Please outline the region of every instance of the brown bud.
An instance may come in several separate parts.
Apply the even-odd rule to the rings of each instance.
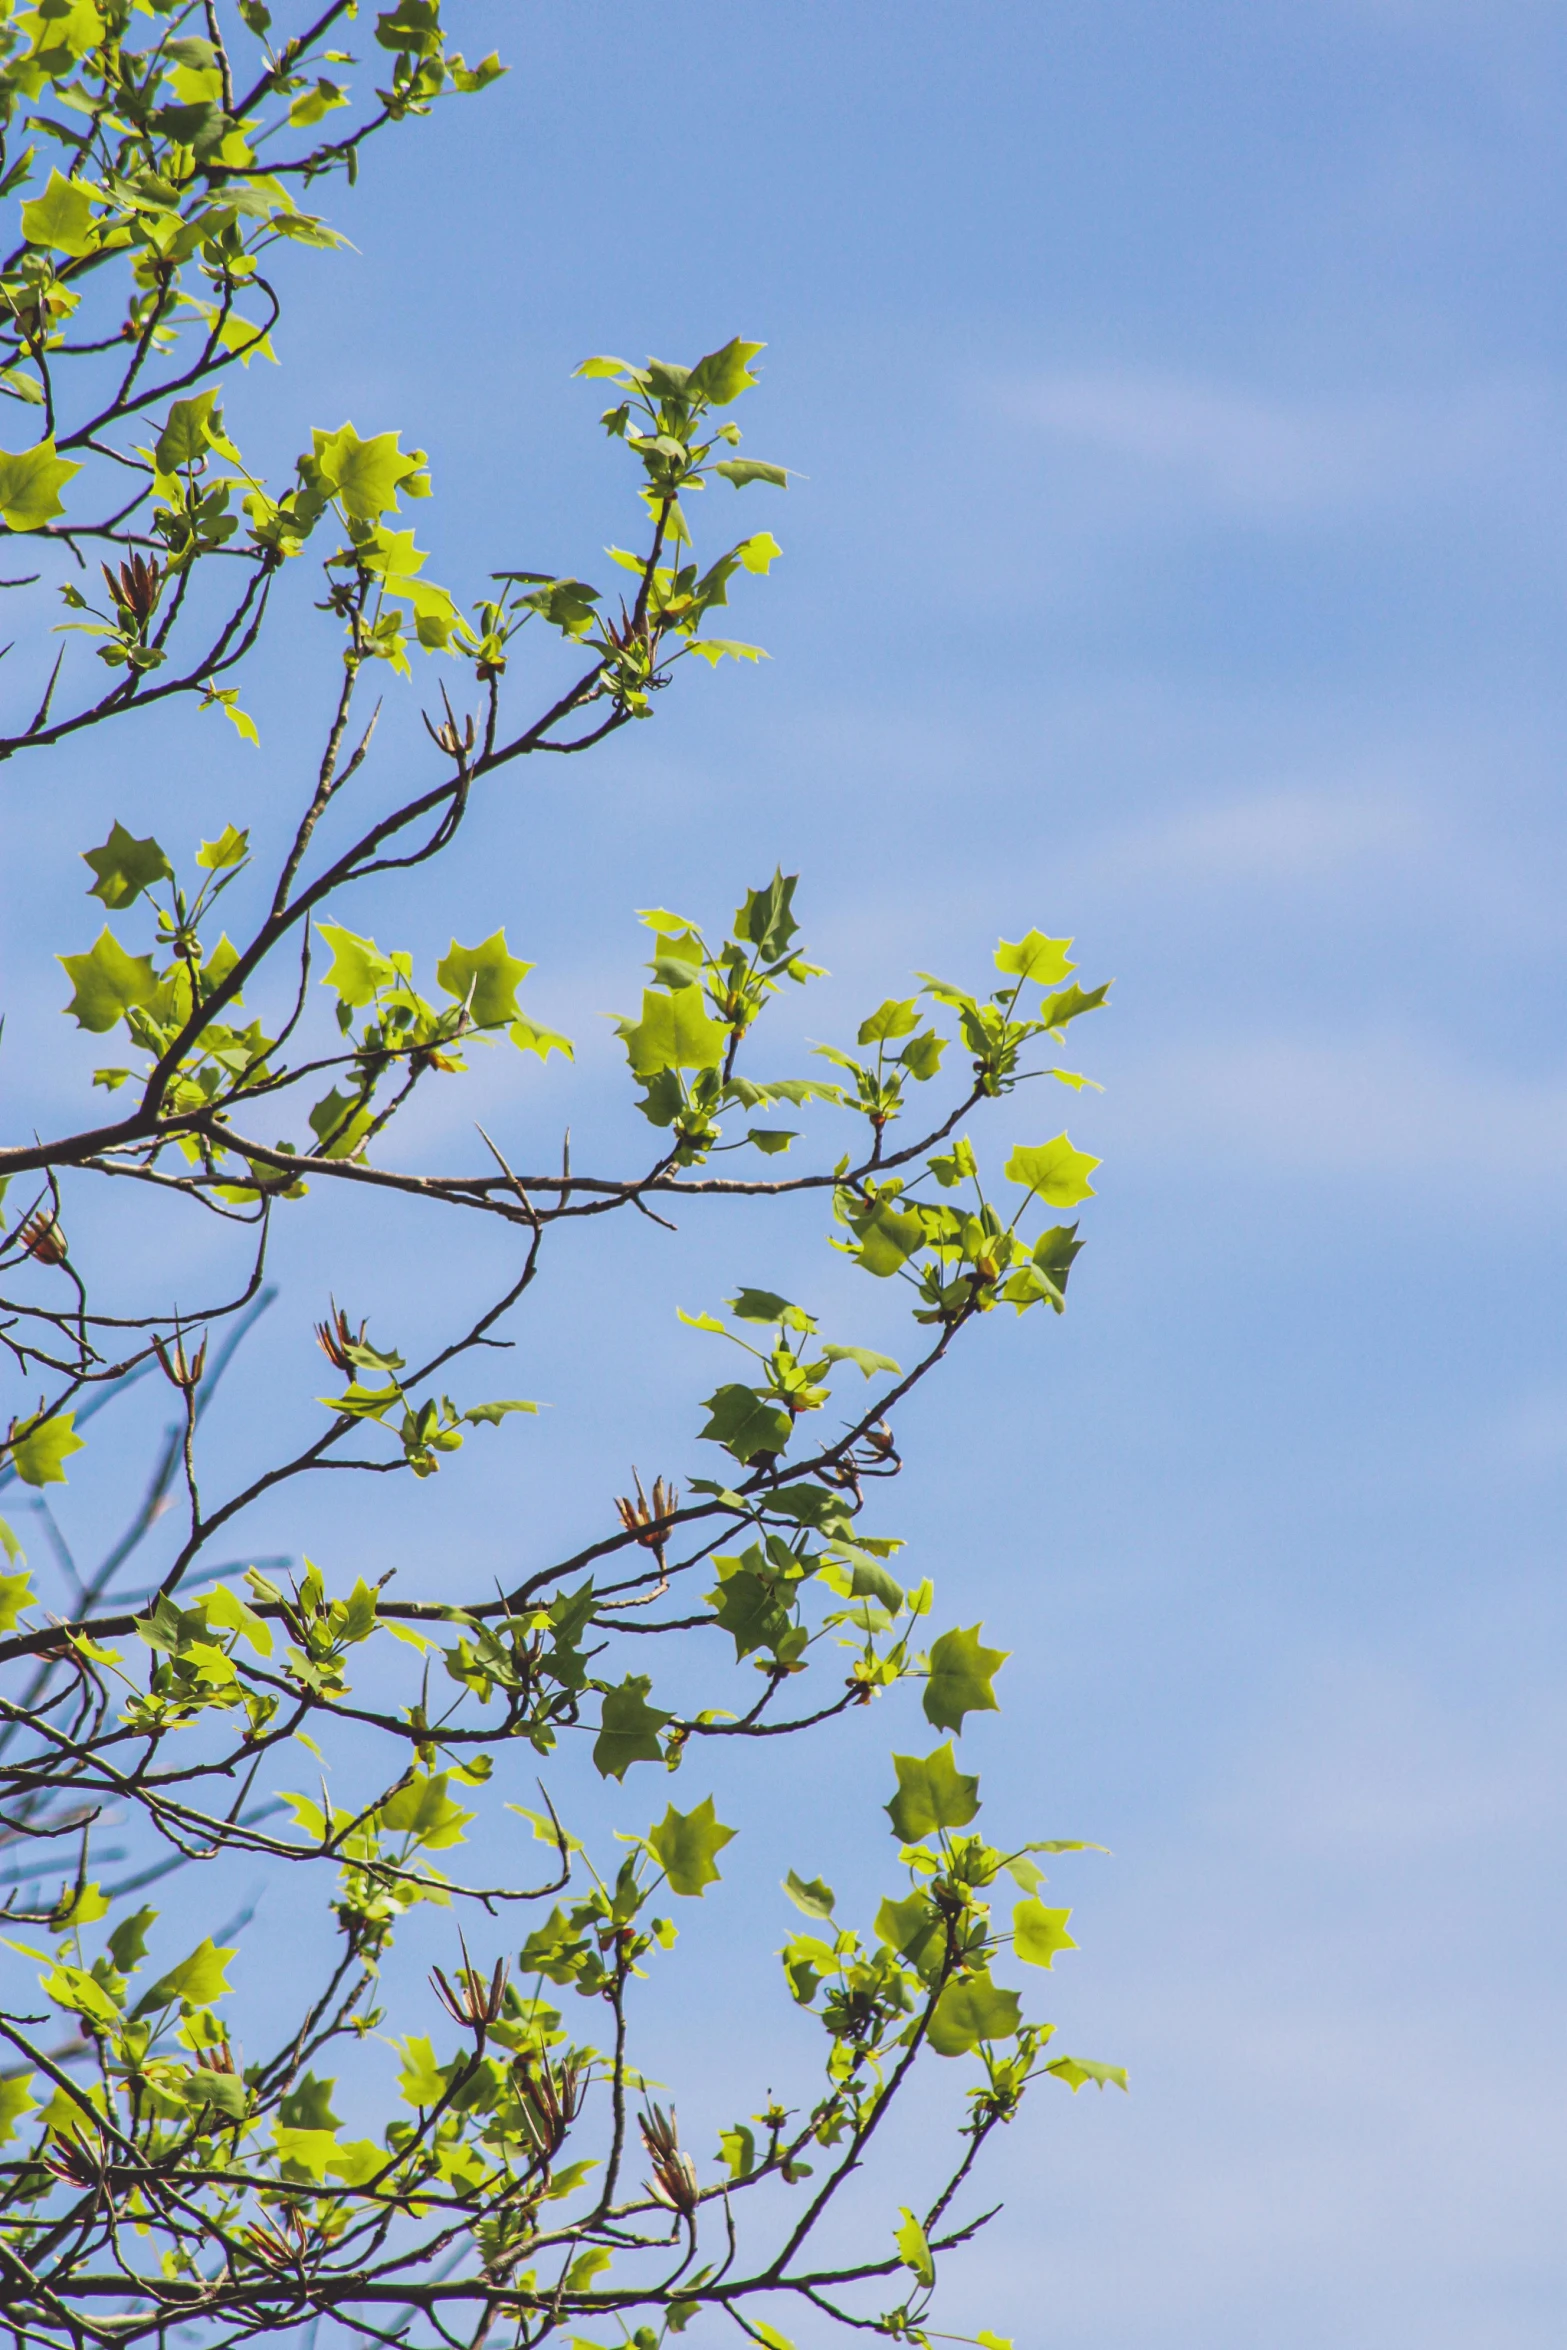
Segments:
[[[346,1350],[351,1345],[364,1345],[368,1323],[362,1320],[356,1337],[346,1314],[332,1299],[330,1319],[315,1327],[318,1344],[336,1368],[346,1374],[352,1373],[354,1366]]]
[[[640,1545],[649,1549],[661,1558],[670,1530],[670,1522],[679,1502],[679,1491],[672,1483],[667,1486],[661,1475],[655,1478],[651,1498],[644,1493],[639,1474],[634,1467],[635,1498],[616,1497],[616,1506],[624,1528],[635,1535]]]
[[[699,2201],[700,2189],[694,2162],[679,2146],[677,2122],[673,2108],[667,2118],[657,2104],[652,2104],[648,2112],[639,2118],[639,2127],[655,2174],[647,2189],[659,2202],[689,2218]]]
[[[167,1379],[185,1394],[190,1395],[199,1384],[203,1375],[207,1352],[206,1334],[192,1359],[187,1357],[183,1334],[176,1332],[172,1347],[161,1337],[154,1337],[154,1348]]]
[[[26,1219],[19,1228],[16,1237],[29,1254],[37,1261],[48,1266],[58,1266],[66,1260],[68,1248],[65,1234],[56,1217],[41,1211]]]

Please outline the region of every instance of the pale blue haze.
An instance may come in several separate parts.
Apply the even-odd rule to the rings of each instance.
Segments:
[[[399,425],[433,457],[432,573],[468,595],[503,562],[604,574],[602,544],[631,530],[622,468],[570,366],[592,349],[689,357],[739,331],[769,342],[746,447],[801,469],[788,495],[709,493],[707,529],[772,526],[786,558],[731,616],[774,656],[760,671],[693,677],[599,759],[504,781],[453,860],[428,923],[383,930],[423,951],[506,923],[542,1015],[584,1040],[577,1076],[495,1065],[417,1135],[424,1164],[470,1164],[474,1114],[536,1164],[571,1119],[579,1165],[641,1149],[600,1014],[633,1001],[639,904],[719,914],[782,861],[835,986],[787,1015],[800,1037],[839,1034],[918,965],[977,981],[997,932],[1070,931],[1117,1005],[1072,1047],[1106,1092],[1006,1108],[991,1147],[1062,1124],[1106,1161],[1067,1317],[983,1330],[963,1373],[910,1417],[910,1469],[884,1513],[957,1620],[1012,1648],[1002,1716],[969,1727],[998,1828],[1097,1837],[1114,1855],[1060,1866],[1082,1946],[1046,1987],[1066,2045],[1131,2065],[1132,2098],[1041,2090],[1005,2146],[1004,2213],[965,2266],[976,2318],[1034,2350],[1555,2350],[1564,2310],[1564,1627],[1567,824],[1562,799],[1567,19],[1528,0],[745,5],[659,12],[535,5],[455,7],[469,56],[500,45],[511,80],[371,158],[359,198],[333,202],[359,253],[300,265],[283,369],[233,395],[233,429],[286,461],[312,424]],[[699,1474],[692,1405],[717,1367],[673,1320],[744,1278],[794,1290],[872,1345],[897,1339],[890,1298],[828,1260],[814,1209],[773,1238],[736,1218],[564,1249],[504,1387],[554,1406],[353,1533],[342,1493],[256,1517],[255,1550],[312,1551],[335,1575],[398,1562],[455,1590],[597,1529],[628,1464]],[[814,1748],[782,1802],[754,1761],[681,1780],[745,1829],[690,1936],[699,1998],[662,2025],[657,2057],[701,2152],[769,2087],[802,2102],[811,2039],[758,1972],[788,1921],[779,1875],[884,1871],[885,1748],[921,1737],[908,1697]],[[45,1044],[24,1117],[52,1126],[98,1053],[64,1039],[38,957],[91,935],[71,855],[108,824],[282,823],[277,756],[304,773],[334,655],[302,631],[252,697],[274,779],[210,717],[171,723],[191,792],[165,812],[147,784],[152,736],[8,770],[7,1078]],[[431,1326],[501,1263],[487,1239],[408,1214],[373,1260],[359,1220],[334,1207],[277,1261],[286,1294],[258,1337],[285,1430],[311,1424],[309,1328],[329,1289],[401,1332]],[[402,707],[367,792],[426,771]],[[598,1815],[642,1828],[667,1792],[637,1773]],[[249,1946],[274,1962],[295,1929],[263,1904]]]

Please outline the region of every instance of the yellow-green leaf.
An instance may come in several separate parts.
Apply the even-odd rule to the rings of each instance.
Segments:
[[[708,1884],[719,1880],[720,1873],[714,1864],[714,1855],[732,1840],[737,1832],[717,1821],[711,1795],[684,1816],[671,1805],[661,1823],[649,1831],[648,1844],[666,1874],[671,1891],[682,1896],[700,1896]]]
[[[474,948],[463,948],[453,938],[450,950],[436,968],[436,981],[447,994],[467,1003],[472,1018],[479,1027],[499,1026],[520,1019],[516,988],[535,966],[510,956],[503,928]]]
[[[177,1999],[197,2007],[208,2006],[227,1991],[226,1970],[236,1953],[233,1948],[218,1949],[207,1936],[187,1958],[161,1978],[144,1998],[141,2006],[148,2011]]]
[[[150,956],[130,956],[106,925],[92,948],[84,954],[57,957],[73,985],[73,997],[63,1011],[90,1033],[106,1033],[131,1007],[151,1004],[158,990]]]
[[[1098,1158],[1076,1150],[1065,1133],[1040,1146],[1017,1146],[1003,1169],[1007,1180],[1022,1185],[1054,1207],[1071,1207],[1094,1195],[1094,1188],[1086,1179],[1102,1163]]]
[[[81,469],[80,463],[58,457],[52,435],[27,451],[14,454],[0,451],[0,512],[11,529],[22,533],[39,529],[64,511],[59,492]]]
[[[999,941],[994,957],[996,969],[1003,974],[1050,987],[1060,986],[1076,967],[1067,954],[1073,940],[1050,938],[1036,929],[1030,929],[1020,942]]]
[[[978,1710],[999,1710],[991,1679],[1011,1653],[982,1647],[978,1637],[981,1625],[964,1630],[953,1629],[933,1642],[922,1710],[932,1725],[961,1733],[966,1713]]]
[[[1051,1971],[1055,1955],[1079,1947],[1066,1929],[1071,1910],[1046,1908],[1034,1897],[1016,1904],[1013,1914],[1014,1949],[1017,1957],[1028,1963]]]
[[[19,1428],[13,1423],[10,1438],[10,1460],[22,1482],[37,1487],[54,1482],[66,1483],[63,1461],[82,1448],[84,1441],[74,1434],[74,1412],[25,1424]]]
[[[83,187],[53,169],[43,193],[21,207],[22,234],[28,245],[82,258],[96,250],[95,221],[90,197]]]

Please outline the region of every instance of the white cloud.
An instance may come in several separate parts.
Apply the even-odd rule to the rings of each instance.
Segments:
[[[1524,1076],[1489,1070],[1451,1054],[1416,1034],[1384,1028],[1333,1042],[1310,1034],[1239,1036],[1210,1047],[1175,1051],[1159,1063],[1120,1073],[1117,1091],[1138,1104],[1132,1144],[1185,1155],[1198,1151],[1210,1166],[1227,1155],[1341,1183],[1394,1173],[1446,1197],[1459,1190],[1477,1203],[1512,1186],[1567,1177],[1567,1072],[1557,1069]]]
[[[1310,515],[1450,490],[1513,460],[1521,442],[1544,449],[1554,403],[1542,386],[1501,380],[1452,391],[1330,399],[1291,398],[1212,381],[1150,371],[1049,372],[993,386],[989,403],[1018,422],[1032,425],[1057,446],[1133,473],[1143,482],[1160,480],[1228,514],[1257,519]]]
[[[1338,875],[1347,868],[1406,859],[1420,844],[1426,821],[1413,799],[1373,781],[1367,787],[1286,785],[1186,808],[1116,838],[1085,860],[1127,879],[1143,873],[1166,883],[1199,881],[1219,884]]]

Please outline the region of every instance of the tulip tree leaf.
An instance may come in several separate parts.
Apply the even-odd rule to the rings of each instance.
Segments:
[[[474,948],[463,948],[453,939],[449,952],[436,967],[436,981],[447,994],[468,1003],[471,1016],[480,1028],[505,1024],[520,1018],[515,989],[534,967],[509,955],[503,928]]]
[[[1051,1971],[1055,1955],[1079,1947],[1066,1929],[1071,1910],[1046,1908],[1034,1897],[1016,1904],[1013,1914],[1014,1949],[1017,1957],[1027,1963]]]
[[[65,1012],[90,1033],[106,1033],[131,1007],[150,1005],[158,989],[150,956],[129,956],[106,925],[92,948],[84,954],[58,957],[75,990]]]
[[[157,881],[173,879],[173,870],[165,853],[154,837],[139,841],[116,820],[104,846],[82,853],[97,877],[88,894],[100,899],[111,911],[124,907]]]
[[[901,2223],[894,2233],[895,2244],[903,2265],[913,2272],[919,2284],[928,2289],[935,2284],[935,2268],[925,2229],[914,2212],[906,2207],[901,2210]]]
[[[52,436],[24,452],[14,454],[0,451],[0,513],[12,531],[27,532],[41,528],[65,511],[58,491],[82,469],[79,463],[57,457]]]
[[[1053,988],[1065,981],[1076,967],[1069,957],[1070,939],[1053,939],[1032,928],[1020,942],[1000,941],[995,953],[995,966],[1001,974]]]
[[[74,1433],[74,1412],[34,1422],[12,1432],[9,1459],[23,1483],[36,1487],[55,1482],[66,1483],[63,1461],[82,1448],[85,1442]]]
[[[1129,2081],[1125,2068],[1068,2056],[1062,2056],[1046,2064],[1043,2069],[1063,2081],[1074,2093],[1087,2082],[1093,2082],[1103,2089],[1112,2084],[1129,2093]]]
[[[16,2134],[18,2125],[29,2112],[35,2109],[36,2101],[31,2093],[34,2075],[24,2072],[0,2079],[0,2144],[8,2143]]]
[[[32,1603],[34,1597],[30,1573],[24,1572],[13,1575],[0,1575],[0,1633],[8,1633],[16,1630],[21,1612]]]
[[[886,1807],[894,1832],[903,1843],[917,1843],[934,1835],[939,1829],[966,1826],[979,1812],[978,1778],[957,1772],[950,1741],[925,1758],[893,1755],[898,1782],[898,1792]]]
[[[1101,1163],[1098,1158],[1076,1150],[1065,1133],[1040,1146],[1017,1146],[1003,1169],[1007,1180],[1022,1185],[1054,1207],[1072,1207],[1095,1194],[1087,1178]]]
[[[822,1879],[803,1881],[792,1868],[783,1882],[783,1889],[797,1908],[807,1915],[822,1920],[831,1919],[834,1909],[835,1897],[831,1888]]]
[[[226,1975],[228,1966],[237,1953],[233,1948],[218,1949],[208,1937],[183,1961],[156,1982],[141,2003],[142,2011],[149,2012],[176,1999],[195,2007],[207,2007],[227,1991]]]
[[[1010,2038],[1021,2026],[1021,2003],[1017,1994],[994,1985],[987,1972],[949,1981],[940,1994],[928,2028],[929,2045],[940,2055],[953,2057],[965,2054],[981,2042]]]
[[[763,1453],[776,1454],[786,1448],[792,1429],[791,1415],[745,1385],[727,1382],[705,1401],[711,1417],[698,1436],[721,1444],[744,1464]]]
[[[986,1648],[979,1642],[980,1625],[964,1630],[954,1629],[940,1636],[931,1646],[929,1675],[923,1697],[924,1713],[933,1726],[961,1733],[967,1712],[999,1709],[991,1679],[1011,1653]]]
[[[1091,991],[1084,992],[1074,982],[1059,993],[1046,997],[1041,1008],[1041,1021],[1051,1031],[1061,1031],[1076,1017],[1102,1006],[1107,998],[1111,983],[1107,982]]]
[[[82,259],[96,250],[95,222],[91,201],[86,189],[53,168],[43,193],[21,207],[22,234],[27,244]]]
[[[603,1692],[600,1730],[593,1749],[593,1761],[601,1775],[623,1781],[627,1769],[637,1760],[656,1761],[663,1759],[658,1735],[674,1716],[649,1706],[646,1701],[652,1683],[648,1676],[629,1676],[620,1686]]]
[[[731,1032],[710,1018],[702,988],[692,985],[669,993],[644,991],[641,1022],[622,1021],[618,1027],[633,1074],[646,1078],[667,1069],[716,1069],[722,1065]]]
[[[679,1896],[699,1897],[707,1885],[719,1880],[720,1875],[713,1858],[737,1833],[717,1820],[711,1795],[684,1816],[670,1805],[662,1822],[648,1832],[648,1845],[664,1870],[671,1890]]]

